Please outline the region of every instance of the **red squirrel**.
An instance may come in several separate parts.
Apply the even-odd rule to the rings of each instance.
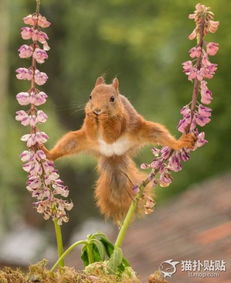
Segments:
[[[76,154],[82,151],[86,151],[96,156],[98,163],[99,178],[96,184],[95,195],[97,204],[101,211],[106,217],[110,217],[117,222],[123,219],[135,194],[133,191],[133,186],[141,183],[146,178],[145,174],[139,171],[131,157],[136,153],[139,148],[147,144],[158,144],[164,146],[168,146],[174,150],[178,150],[184,147],[192,148],[194,144],[194,137],[192,134],[182,135],[180,139],[176,140],[163,125],[145,120],[134,108],[127,98],[119,93],[119,82],[116,77],[111,84],[106,84],[103,77],[98,77],[89,99],[85,107],[85,118],[82,127],[78,130],[69,132],[63,136],[51,150],[47,150],[43,145],[42,147],[48,159],[54,160],[66,155]]]

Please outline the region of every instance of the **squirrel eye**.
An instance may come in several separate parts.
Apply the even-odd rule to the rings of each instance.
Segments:
[[[113,96],[110,97],[110,102],[114,102],[115,101],[115,97]]]
[[[90,94],[89,99],[92,99],[92,95],[91,96]]]

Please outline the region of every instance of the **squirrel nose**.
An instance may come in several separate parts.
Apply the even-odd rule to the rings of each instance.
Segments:
[[[93,112],[98,115],[101,113],[101,109],[97,108],[93,111]]]

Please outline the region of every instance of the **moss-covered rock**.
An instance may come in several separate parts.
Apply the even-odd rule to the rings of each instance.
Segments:
[[[18,269],[15,270],[11,268],[7,267],[3,268],[0,272],[0,283],[98,283],[112,283],[116,282],[127,283],[136,283],[140,282],[131,267],[126,268],[122,275],[112,274],[108,271],[106,262],[97,262],[93,264],[87,266],[84,271],[77,271],[73,268],[69,267],[58,268],[56,271],[52,272],[47,268],[47,261],[42,259],[39,263],[29,266],[27,271],[22,271]]]

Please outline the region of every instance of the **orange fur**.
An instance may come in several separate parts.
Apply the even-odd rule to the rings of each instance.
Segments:
[[[194,138],[191,134],[183,135],[180,139],[176,140],[163,125],[145,120],[133,107],[126,97],[119,94],[119,84],[118,79],[114,79],[112,85],[105,84],[103,78],[99,77],[92,92],[89,100],[86,105],[85,110],[86,115],[82,126],[80,130],[69,132],[60,139],[53,149],[49,151],[44,147],[42,147],[49,159],[54,160],[62,156],[73,154],[83,151],[87,151],[95,155],[98,160],[98,164],[99,178],[97,182],[95,193],[97,204],[103,214],[117,221],[121,220],[126,213],[134,195],[132,190],[133,186],[140,183],[145,178],[145,174],[138,171],[131,157],[140,147],[146,144],[158,144],[176,149],[193,146]]]

